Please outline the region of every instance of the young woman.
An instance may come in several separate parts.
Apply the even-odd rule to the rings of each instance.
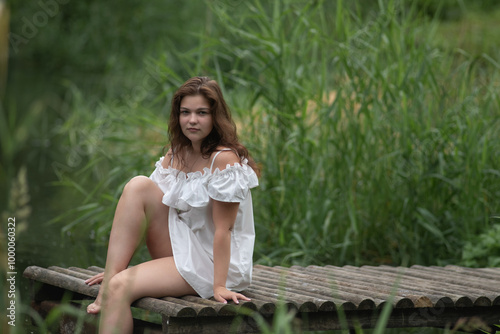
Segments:
[[[255,239],[252,203],[250,189],[258,185],[257,169],[246,148],[239,143],[235,126],[218,84],[206,77],[193,77],[182,85],[173,97],[169,126],[170,149],[156,164],[156,168],[150,177],[138,176],[128,182],[118,203],[113,222],[104,272],[85,281],[90,285],[102,283],[97,298],[86,310],[90,313],[98,313],[102,310],[99,333],[131,333],[133,325],[130,306],[133,301],[145,296],[154,297],[197,295],[224,303],[250,299],[235,291],[243,291],[251,282],[253,248]],[[129,263],[144,234],[152,260],[127,269]]]

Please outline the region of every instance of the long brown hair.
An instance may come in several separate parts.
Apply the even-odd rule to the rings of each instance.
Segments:
[[[254,161],[249,155],[248,151],[243,145],[239,143],[236,125],[232,119],[230,111],[223,97],[222,91],[216,81],[206,77],[193,77],[186,81],[177,91],[173,96],[168,130],[169,140],[173,154],[180,161],[184,161],[180,153],[186,148],[191,146],[191,142],[183,133],[179,122],[181,101],[186,96],[201,95],[205,97],[209,103],[213,122],[213,128],[209,135],[202,141],[201,148],[202,157],[208,158],[219,146],[227,147],[235,151],[241,159],[248,158],[250,167],[259,175],[259,169]]]

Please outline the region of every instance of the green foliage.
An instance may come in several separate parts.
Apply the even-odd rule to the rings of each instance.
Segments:
[[[470,267],[496,267],[500,266],[500,245],[498,241],[500,238],[500,224],[494,224],[493,226],[484,232],[468,241],[465,243],[462,254],[462,265]]]
[[[152,113],[148,108],[131,99],[126,106],[116,101],[91,103],[84,102],[80,91],[73,87],[72,113],[58,130],[64,149],[58,160],[54,161],[53,167],[58,179],[53,185],[75,190],[70,197],[72,201],[77,200],[79,204],[53,219],[52,223],[67,221],[62,229],[63,233],[77,229],[89,232],[101,242],[106,243],[117,201],[126,182],[136,175],[150,173],[155,160],[161,153],[166,131],[166,118],[161,122],[161,116]]]
[[[10,181],[14,179],[19,170],[16,166],[27,152],[29,148],[29,142],[30,132],[35,131],[35,126],[40,119],[40,111],[35,108],[31,109],[27,117],[19,117],[15,106],[6,107],[4,102],[0,100],[0,186],[4,189],[10,189],[11,186]],[[0,194],[0,199],[4,204],[9,200],[4,197],[5,193]]]
[[[120,75],[121,80],[127,80],[127,68],[141,68],[145,54],[150,54],[166,44],[175,46],[180,49],[192,47],[191,39],[186,38],[186,30],[195,31],[201,28],[200,20],[188,19],[204,15],[204,5],[180,6],[177,2],[156,0],[148,1],[148,6],[137,0],[112,0],[104,2],[92,0],[84,2],[68,3],[64,1],[50,1],[28,2],[21,0],[7,0],[12,13],[10,44],[10,53],[16,61],[26,61],[48,73],[56,70],[60,73],[77,72],[86,79],[78,82],[90,84],[86,89],[92,89],[92,86],[110,90],[114,87],[106,86],[107,80],[101,81],[103,74]]]
[[[256,262],[270,264],[362,264],[367,263],[424,264],[453,262],[464,241],[487,227],[487,217],[499,210],[495,199],[500,190],[497,134],[500,130],[499,113],[500,100],[495,86],[500,74],[495,62],[487,56],[467,57],[457,65],[452,53],[433,46],[433,23],[422,21],[416,6],[406,6],[398,1],[390,1],[360,20],[355,7],[348,7],[341,1],[335,6],[321,2],[277,1],[271,5],[256,1],[238,3],[239,9],[209,2],[209,34],[200,33],[198,46],[187,52],[168,51],[148,62],[150,81],[140,80],[134,91],[144,91],[124,98],[88,102],[73,89],[72,114],[60,129],[66,143],[67,167],[78,162],[74,169],[69,168],[59,183],[71,186],[81,194],[81,204],[66,219],[71,222],[64,229],[70,230],[84,222],[86,227],[96,229],[98,237],[105,241],[112,219],[113,209],[124,182],[137,173],[148,174],[164,143],[166,112],[158,113],[158,100],[167,104],[169,94],[188,76],[202,74],[212,76],[220,82],[238,123],[241,137],[263,169],[260,187],[254,192],[255,218],[257,229]],[[144,82],[153,82],[154,90],[144,89]],[[172,68],[168,59],[181,67]],[[159,86],[164,92],[154,96]]]
[[[459,23],[446,21],[437,23],[438,28],[441,33],[434,41],[435,46],[441,48],[454,48],[467,55],[477,56],[477,62],[483,62],[481,55],[487,54],[499,67],[500,48],[498,42],[500,35],[499,29],[490,29],[491,26],[500,20],[500,6],[495,7],[488,11],[465,11],[463,16]],[[465,58],[460,57],[461,61]],[[450,39],[454,39],[453,43]]]
[[[415,7],[403,7],[397,2],[387,3],[378,13],[359,22],[353,12],[339,4],[333,12],[325,13],[319,3],[305,5],[288,1],[278,2],[268,11],[256,0],[241,17],[234,17],[222,9],[216,12],[225,37],[213,36],[214,67],[228,61],[230,70],[216,73],[232,89],[232,103],[243,124],[242,135],[264,167],[260,190],[256,192],[256,221],[259,233],[258,254],[262,262],[272,263],[275,258],[286,264],[333,263],[427,263],[436,261],[436,253],[443,262],[453,257],[463,240],[485,225],[487,214],[497,210],[493,198],[500,188],[497,176],[499,166],[492,153],[497,150],[495,136],[499,129],[498,114],[498,96],[493,87],[498,74],[494,62],[477,68],[475,58],[468,59],[455,68],[449,55],[432,46],[432,31],[416,19]],[[424,255],[421,250],[432,244],[436,247]],[[492,69],[490,80],[485,78],[486,68]]]

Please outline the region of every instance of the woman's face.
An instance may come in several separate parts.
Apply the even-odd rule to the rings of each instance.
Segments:
[[[213,128],[213,118],[210,109],[209,101],[202,95],[189,95],[182,98],[180,105],[180,111],[179,120],[182,132],[192,143],[194,145],[200,145],[203,140],[209,135]]]

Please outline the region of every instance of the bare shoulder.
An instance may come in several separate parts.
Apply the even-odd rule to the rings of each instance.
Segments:
[[[236,153],[232,150],[218,150],[213,153],[213,157],[215,157],[213,165],[213,169],[219,168],[219,170],[221,170],[225,169],[228,164],[230,165],[234,165],[236,163],[240,163],[240,159]]]

